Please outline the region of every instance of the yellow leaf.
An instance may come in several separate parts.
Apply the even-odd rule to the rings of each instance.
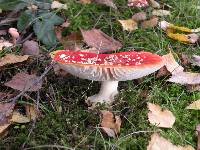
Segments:
[[[188,109],[200,110],[200,100],[196,100],[198,101],[195,101],[185,108]]]
[[[138,26],[137,21],[136,23],[133,19],[129,19],[127,20],[118,20],[121,24],[123,28],[123,30],[132,31],[136,30],[137,28],[138,30]]]
[[[16,123],[26,123],[30,122],[30,119],[27,117],[23,115],[16,111],[15,112],[14,110],[13,115],[10,121]]]
[[[8,54],[7,55],[1,58],[0,59],[0,67],[1,67],[8,64],[13,64],[17,63],[22,62],[28,59],[29,56],[28,55],[18,56],[20,55]]]
[[[148,119],[150,123],[159,127],[168,128],[172,128],[173,125],[175,121],[175,117],[172,113],[171,111],[164,109],[166,110],[162,110],[160,106],[159,105],[151,104],[153,103],[148,103],[148,107],[149,111],[148,115]]]

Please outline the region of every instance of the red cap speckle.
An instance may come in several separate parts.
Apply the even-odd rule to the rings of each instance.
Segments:
[[[134,67],[132,66],[138,67],[149,66],[160,63],[162,62],[162,58],[158,55],[147,52],[137,52],[133,51],[129,52],[124,52],[112,54],[98,54],[86,52],[75,51],[63,50],[64,51],[60,51],[56,52],[53,58],[54,61],[64,64],[68,64],[87,65],[92,65],[105,67]]]
[[[128,2],[128,6],[140,8],[149,6],[149,4],[147,0],[129,0]]]

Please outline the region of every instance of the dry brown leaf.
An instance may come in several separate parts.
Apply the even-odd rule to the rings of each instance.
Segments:
[[[187,90],[190,92],[200,91],[200,84],[195,84],[197,85],[186,85]]]
[[[67,36],[62,36],[63,28],[61,27],[56,27],[55,30],[56,36],[59,41],[64,47],[64,49],[73,50],[76,48],[74,47],[80,46],[80,47],[85,43],[81,42],[83,41],[83,37],[82,37],[81,33],[77,32],[74,32]]]
[[[148,1],[146,0],[128,0],[128,6],[133,7],[140,8],[144,7],[148,7],[149,5]]]
[[[70,26],[70,22],[67,20],[60,26],[66,28]]]
[[[101,126],[104,131],[109,137],[114,137],[115,139],[116,135],[118,135],[120,132],[121,122],[121,118],[118,116],[114,116],[114,114],[108,111],[104,111],[106,110],[102,111],[101,110],[102,116]]]
[[[192,61],[193,65],[195,65],[200,66],[200,56],[197,55],[193,55]]]
[[[11,124],[12,123],[6,123],[8,124],[0,125],[0,134],[1,136],[3,132],[4,133],[6,130]]]
[[[166,10],[158,9],[160,10],[153,10],[152,15],[157,16],[164,16],[171,15],[170,11]]]
[[[67,9],[67,5],[65,4],[63,4],[58,1],[53,1],[51,5],[51,9]]]
[[[10,121],[13,123],[26,123],[30,122],[30,119],[28,117],[21,114],[17,111],[14,111],[12,117]]]
[[[195,150],[192,146],[188,145],[184,147],[177,145],[179,146],[177,146],[173,144],[168,140],[160,136],[159,134],[155,133],[152,135],[151,136],[151,142],[150,140],[148,147],[147,145],[147,150]]]
[[[200,84],[200,73],[184,72],[178,72],[180,73],[173,74],[167,81],[175,83],[178,83],[183,85],[188,84],[192,84],[197,85],[195,84]]]
[[[22,56],[11,54],[6,54],[4,57],[0,58],[0,67],[4,66],[8,64],[13,64],[25,61],[27,60],[29,56],[27,55]]]
[[[160,8],[160,5],[157,1],[153,0],[149,0],[150,5],[154,8]]]
[[[19,73],[15,75],[12,79],[12,80],[9,81],[4,84],[4,85],[20,91],[26,90],[27,91],[36,91],[40,89],[41,89],[42,85],[42,81],[38,82],[40,83],[35,84],[38,79],[38,77],[34,74],[30,75],[23,72],[21,73]]]
[[[27,117],[31,120],[35,120],[39,118],[40,114],[39,109],[38,111],[35,105],[27,105],[25,106],[26,112]]]
[[[132,19],[137,22],[146,20],[147,18],[147,14],[144,12],[140,12],[135,14],[132,16]]]
[[[11,103],[0,103],[0,125],[4,125],[10,122],[9,121],[9,120],[13,112],[14,106],[15,108],[15,103],[13,102],[9,102]]]
[[[176,74],[180,72],[183,72],[184,68],[177,63],[172,54],[173,53],[168,53],[170,54],[164,55],[162,56],[166,67],[168,71],[172,74]]]
[[[148,107],[149,111],[148,115],[148,119],[150,123],[159,127],[168,128],[172,128],[172,127],[175,122],[175,118],[172,112],[168,110],[164,109],[166,110],[162,110],[160,106],[159,105],[151,104],[153,103],[148,103]]]
[[[187,109],[200,110],[200,100],[198,100],[193,102],[188,106],[185,108]]]
[[[93,1],[89,0],[80,0],[79,2],[83,4],[89,4]]]
[[[3,50],[4,47],[10,47],[14,45],[8,41],[2,40],[0,40],[0,51]]]
[[[84,38],[84,40],[87,44],[88,45],[95,48],[99,50],[99,53],[114,51],[119,49],[123,46],[122,45],[119,41],[117,41],[114,39],[110,37],[104,33],[100,30],[96,29],[91,29],[93,30],[81,30],[83,38]]]
[[[32,55],[36,56],[39,55],[40,52],[38,43],[32,40],[29,41],[28,39],[27,41],[23,43],[22,53],[25,55]]]
[[[148,28],[152,28],[158,25],[158,17],[153,17],[153,18],[142,22],[141,24],[141,28],[145,29]]]
[[[181,56],[181,63],[185,66],[187,66],[191,64],[191,60],[188,56],[188,55],[182,53]]]
[[[101,4],[111,7],[115,9],[117,9],[116,5],[114,4],[113,0],[92,0],[95,2],[99,4]]]
[[[160,69],[159,70],[157,74],[156,73],[156,78],[161,78],[159,77],[167,76],[171,74],[167,69],[165,65],[164,67],[163,67]]]
[[[132,19],[127,19],[129,20],[118,20],[121,24],[123,28],[123,30],[130,31],[130,32],[138,29],[138,25],[137,22]]]
[[[200,125],[199,123],[196,127],[197,134],[198,138],[197,145],[197,150],[200,150]]]

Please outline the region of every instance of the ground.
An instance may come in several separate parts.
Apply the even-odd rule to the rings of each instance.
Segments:
[[[185,87],[177,84],[167,82],[167,77],[157,79],[154,74],[148,76],[139,81],[127,81],[119,83],[120,94],[113,106],[112,110],[122,118],[122,125],[119,137],[115,139],[109,138],[103,135],[99,128],[100,120],[97,110],[90,111],[84,101],[86,97],[96,93],[99,88],[99,83],[81,79],[71,76],[65,78],[56,76],[52,70],[45,78],[44,85],[40,93],[40,103],[43,113],[43,118],[39,120],[35,123],[35,128],[31,123],[23,125],[14,125],[10,128],[7,136],[0,141],[0,149],[19,149],[25,142],[25,147],[35,149],[66,149],[70,148],[81,149],[118,149],[122,150],[126,149],[141,150],[146,149],[152,132],[160,132],[163,137],[171,140],[174,144],[185,145],[189,144],[196,148],[197,138],[195,131],[196,125],[199,124],[200,115],[199,111],[185,109],[192,101],[200,99],[200,92],[188,92]],[[170,47],[178,56],[183,53],[190,56],[194,54],[200,54],[200,50],[199,46],[185,45],[169,39],[165,35],[159,28],[149,29],[139,29],[133,32],[129,32],[123,31],[117,19],[129,19],[136,12],[140,12],[141,10],[128,8],[126,0],[116,0],[115,2],[118,8],[116,11],[108,7],[94,4],[84,5],[76,3],[72,0],[66,0],[64,1],[68,6],[68,10],[62,12],[71,22],[71,26],[66,30],[66,34],[84,29],[98,28],[107,34],[122,42],[124,48],[119,51],[127,51],[132,49],[149,51],[160,55],[167,54]],[[200,6],[199,0],[162,0],[161,3],[165,3],[171,6],[170,10],[173,15],[161,18],[178,25],[194,28],[200,27],[200,11],[196,6]],[[172,129],[160,129],[149,124],[147,117],[147,108],[146,101],[158,104],[172,111],[176,118],[176,121]],[[42,73],[45,67],[50,62],[50,58],[49,61],[33,60],[32,65],[13,67],[11,66],[2,73],[2,79],[9,80],[13,75],[21,70],[27,71],[34,70],[39,74]],[[191,70],[193,71],[200,72],[198,67],[187,67],[187,71]],[[26,103],[26,99],[20,99],[18,103]],[[146,11],[150,13],[152,9],[147,9]],[[36,98],[34,93],[31,93],[32,97]],[[28,134],[32,128],[31,135]]]

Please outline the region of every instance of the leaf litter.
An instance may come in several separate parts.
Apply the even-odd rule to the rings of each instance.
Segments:
[[[121,122],[121,118],[118,116],[116,116],[111,112],[104,110],[102,110],[101,113],[102,114],[101,127],[106,134],[110,137],[116,138],[117,136],[120,132]]]
[[[168,128],[172,128],[172,127],[175,122],[175,117],[171,111],[167,110],[168,109],[162,110],[162,108],[158,105],[156,105],[151,103],[147,103],[148,109],[149,109],[148,118],[149,122],[154,125],[159,127]]]

